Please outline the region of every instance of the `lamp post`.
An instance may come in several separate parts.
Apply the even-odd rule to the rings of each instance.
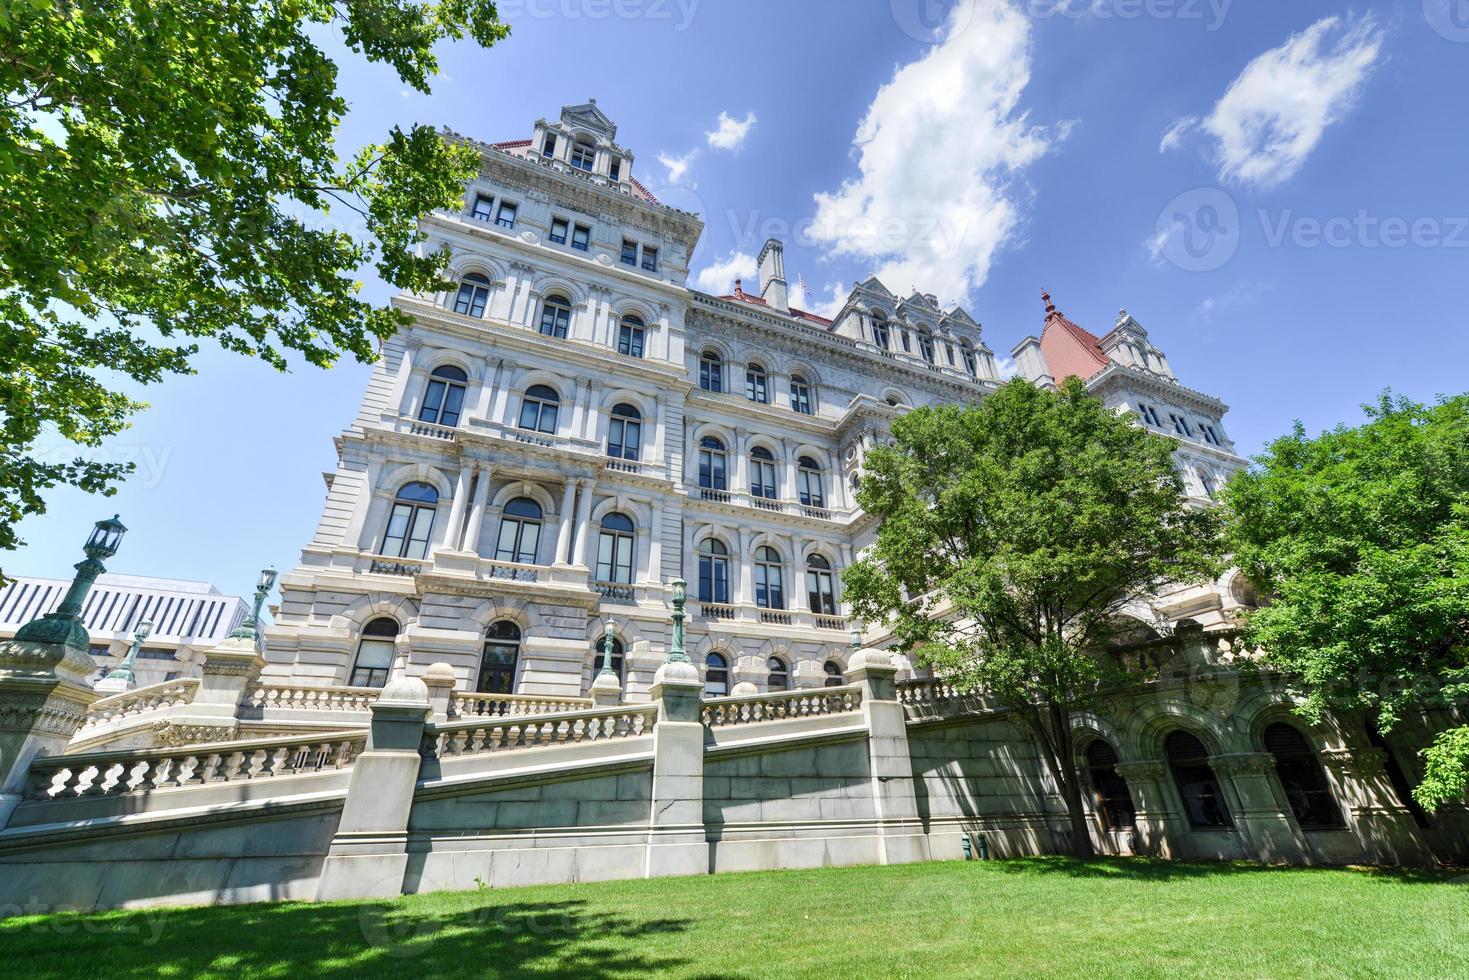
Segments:
[[[274,585],[278,573],[272,565],[260,571],[251,612],[247,616],[230,634],[230,638],[247,639],[257,639],[259,632],[259,619],[263,603]]]
[[[102,561],[115,555],[126,529],[115,514],[111,519],[97,521],[83,548],[86,558],[74,566],[76,574],[63,600],[56,610],[26,624],[16,633],[15,640],[25,642],[61,643],[80,648],[84,653],[90,641],[80,616],[86,598],[97,577],[106,570]]]
[[[104,691],[108,690],[125,691],[131,689],[135,682],[134,664],[142,644],[151,633],[153,622],[146,618],[138,623],[133,633],[130,649],[120,664],[106,675],[104,679],[98,683],[97,688]]]
[[[612,667],[612,651],[615,640],[615,623],[610,617],[604,627],[602,666],[599,675],[616,677],[616,673]]]
[[[685,651],[685,619],[686,581],[679,578],[672,581],[673,593],[672,597],[673,611],[672,616],[673,624],[671,645],[667,659],[668,663],[692,663]]]
[[[862,632],[859,624],[854,621],[850,633],[850,645],[853,653],[857,652],[861,647]]]

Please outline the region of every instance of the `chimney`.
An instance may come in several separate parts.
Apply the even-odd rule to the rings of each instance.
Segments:
[[[788,285],[785,276],[783,262],[783,245],[778,239],[770,238],[764,245],[758,258],[760,295],[769,307],[784,313],[789,313]]]

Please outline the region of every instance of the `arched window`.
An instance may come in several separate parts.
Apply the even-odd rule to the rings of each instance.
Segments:
[[[491,625],[487,631],[476,688],[477,693],[513,694],[521,639],[521,630],[514,622],[501,620]]]
[[[453,306],[454,312],[475,317],[482,317],[486,306],[490,283],[489,279],[479,273],[471,273],[462,278]]]
[[[832,659],[824,663],[823,668],[825,674],[824,687],[839,687],[845,685],[845,679],[840,664]]]
[[[729,555],[727,547],[718,539],[708,538],[701,544],[699,551],[699,601],[725,604],[729,602]]]
[[[503,512],[496,553],[496,561],[536,564],[543,513],[539,504],[531,498],[519,497],[507,502]]]
[[[758,364],[751,363],[746,367],[746,395],[749,400],[761,404],[768,404],[769,398],[767,373],[764,368]]]
[[[1295,728],[1281,721],[1268,726],[1263,733],[1264,746],[1275,758],[1277,775],[1287,800],[1299,826],[1304,830],[1340,828],[1343,824],[1340,811],[1333,797],[1321,764],[1304,736]]]
[[[973,377],[977,377],[977,362],[975,350],[968,340],[966,340],[961,343],[961,351],[966,370],[969,375]]]
[[[556,391],[548,386],[538,384],[530,387],[523,396],[519,424],[521,429],[551,434],[556,433],[559,410],[559,396]]]
[[[645,335],[645,325],[642,319],[636,315],[630,314],[622,319],[619,330],[618,350],[620,354],[636,358],[644,357]]]
[[[879,348],[887,351],[890,347],[890,331],[888,321],[882,313],[873,313],[872,320],[873,342]]]
[[[624,647],[620,639],[614,637],[612,643],[610,665],[620,682],[625,679],[624,671],[625,663]],[[592,674],[594,679],[600,673],[606,648],[606,639],[605,635],[599,637],[594,645],[594,657]]]
[[[540,334],[560,339],[567,338],[571,308],[569,301],[559,295],[550,295],[543,301],[539,329]]]
[[[706,657],[706,665],[704,695],[710,697],[720,697],[728,694],[729,682],[728,663],[724,655],[716,652],[711,652]]]
[[[796,412],[807,415],[813,414],[813,406],[810,386],[802,375],[792,374],[790,382],[791,407]]]
[[[572,146],[569,160],[572,166],[589,173],[594,169],[596,151],[592,143],[582,140],[576,140]]]
[[[772,500],[778,498],[778,486],[774,458],[769,450],[757,446],[750,451],[750,492],[753,496]]]
[[[811,612],[822,615],[836,615],[836,605],[832,572],[830,564],[826,558],[818,554],[813,554],[807,558],[806,574],[809,608]]]
[[[930,364],[934,364],[934,342],[931,334],[925,329],[920,329],[918,333],[918,339],[921,355],[926,362]]]
[[[824,477],[819,464],[809,456],[801,456],[798,461],[798,489],[800,503],[805,506],[821,508],[825,507],[824,492]]]
[[[1091,786],[1095,810],[1109,831],[1135,827],[1135,809],[1125,780],[1117,771],[1118,756],[1110,744],[1104,740],[1098,738],[1088,746],[1085,754],[1087,775]]]
[[[456,366],[444,365],[433,370],[425,394],[424,401],[418,416],[419,420],[451,427],[458,425],[468,380],[466,372]]]
[[[381,552],[385,556],[413,559],[424,559],[430,538],[439,493],[430,484],[412,481],[401,488],[395,498],[390,514]]]
[[[702,489],[727,490],[728,486],[727,475],[727,456],[724,445],[719,439],[712,437],[705,437],[700,441],[699,462],[699,484]]]
[[[784,691],[789,689],[789,669],[785,661],[778,657],[770,657],[767,661],[768,676],[766,688],[770,691]]]
[[[395,641],[400,629],[396,620],[381,616],[369,622],[363,630],[359,643],[356,660],[349,681],[349,686],[379,688],[384,686],[391,670],[396,648]]]
[[[754,561],[755,596],[757,605],[763,608],[776,609],[784,609],[783,577],[780,555],[773,549],[767,546],[762,546],[756,550]]]
[[[1167,736],[1164,743],[1165,754],[1191,826],[1195,828],[1227,828],[1233,825],[1217,779],[1208,760],[1207,750],[1195,736],[1183,731],[1174,731]]]
[[[607,450],[609,457],[617,459],[637,460],[640,456],[641,432],[641,413],[636,407],[622,402],[613,408],[610,419]]]
[[[612,513],[602,518],[598,546],[596,577],[599,581],[628,584],[633,581],[632,575],[635,539],[634,534],[634,525],[631,519],[621,513]]]
[[[723,392],[723,381],[722,362],[718,353],[712,350],[707,350],[701,355],[700,364],[699,385],[702,390],[717,393]]]

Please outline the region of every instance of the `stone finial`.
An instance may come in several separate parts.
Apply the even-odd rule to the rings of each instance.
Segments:
[[[457,683],[457,677],[453,668],[450,664],[443,662],[437,662],[430,665],[421,679],[427,688],[454,688]]]

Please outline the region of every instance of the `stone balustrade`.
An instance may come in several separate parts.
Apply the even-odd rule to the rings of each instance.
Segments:
[[[596,710],[560,713],[521,720],[451,722],[426,727],[420,749],[421,756],[430,759],[583,743],[651,734],[660,708],[655,704]]]
[[[536,715],[574,711],[593,707],[591,698],[577,697],[499,694],[467,692],[456,692],[450,697],[449,710],[451,717],[463,718]]]
[[[198,678],[182,678],[163,682],[125,692],[98,700],[89,707],[85,720],[79,730],[80,735],[120,720],[191,702],[200,684]]]
[[[285,683],[257,683],[247,688],[241,707],[257,714],[273,709],[315,710],[324,711],[367,711],[380,692],[377,688],[327,686],[308,686]]]
[[[910,720],[935,717],[958,712],[976,711],[994,707],[979,693],[965,689],[949,681],[935,678],[900,681],[896,687],[897,697]]]
[[[712,728],[743,724],[846,713],[860,710],[862,701],[862,688],[859,684],[837,687],[779,692],[705,700],[702,705],[701,717],[705,726]]]
[[[206,744],[172,748],[96,752],[44,757],[32,763],[25,795],[26,800],[40,801],[71,798],[108,797],[146,793],[165,788],[250,780],[349,767],[366,746],[367,732],[357,731]]]

